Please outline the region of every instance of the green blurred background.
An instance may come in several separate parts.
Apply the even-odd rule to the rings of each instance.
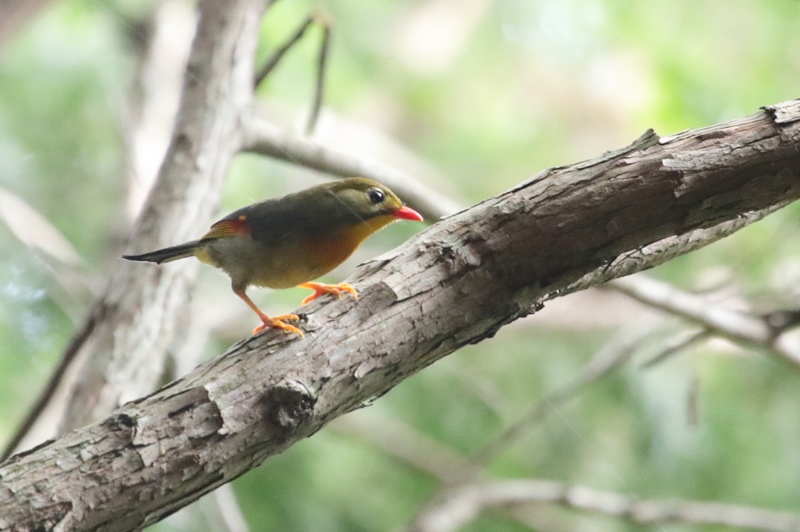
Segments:
[[[568,384],[607,343],[638,334],[631,361],[527,428],[489,463],[479,478],[542,478],[640,497],[713,500],[790,511],[800,510],[800,373],[760,351],[716,340],[699,344],[647,369],[641,365],[687,328],[682,320],[645,309],[613,292],[594,290],[549,303],[542,312],[504,328],[493,340],[463,349],[408,380],[373,404],[295,446],[232,485],[251,530],[373,531],[402,528],[442,485],[433,472],[409,456],[423,442],[431,457],[468,458],[523,416],[541,397]],[[800,96],[800,3],[795,0],[649,0],[465,0],[353,2],[281,0],[269,11],[263,23],[261,59],[282,44],[311,10],[321,8],[335,21],[324,112],[314,139],[411,172],[466,206],[500,192],[547,167],[573,163],[628,144],[650,127],[665,135],[755,113],[759,107]],[[8,440],[38,393],[118,257],[135,215],[131,190],[144,186],[130,159],[137,92],[141,89],[142,53],[154,12],[191,24],[192,6],[185,2],[56,0],[0,38],[0,441]],[[717,304],[760,311],[795,305],[800,269],[799,209],[794,205],[717,244],[664,265],[650,273],[687,290],[704,292]],[[287,130],[300,131],[309,112],[321,30],[313,27],[258,91],[260,111]],[[300,189],[322,179],[316,173],[248,154],[236,158],[223,198],[221,214],[258,199]],[[193,307],[211,332],[202,357],[214,356],[248,332],[252,315],[230,292],[226,278],[203,268]],[[542,530],[635,530],[626,520],[540,505],[523,520]],[[359,262],[399,244],[419,227],[399,223],[370,240],[355,259],[329,277],[340,281]],[[155,526],[152,530],[223,530],[219,515],[200,505]],[[507,512],[483,514],[468,530],[508,531],[528,529]],[[266,312],[284,312],[296,307],[301,291],[253,293]],[[667,524],[659,530],[696,530],[689,525]],[[150,81],[150,94],[159,94],[159,80]]]

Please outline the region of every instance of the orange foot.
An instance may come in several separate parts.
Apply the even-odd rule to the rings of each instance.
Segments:
[[[354,298],[358,299],[358,293],[352,286],[347,283],[342,283],[334,285],[311,282],[307,282],[297,286],[313,290],[315,293],[305,298],[301,303],[302,306],[321,296],[321,295],[330,294],[336,295],[340,299],[344,293],[352,294]]]
[[[292,325],[285,323],[285,321],[297,321],[301,318],[294,314],[289,314],[271,318],[265,315],[261,316],[263,323],[255,328],[251,334],[255,335],[268,328],[279,328],[285,331],[298,334],[302,337],[305,337],[303,331]]]

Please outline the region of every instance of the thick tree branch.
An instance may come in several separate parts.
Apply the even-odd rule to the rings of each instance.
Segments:
[[[464,345],[489,338],[503,325],[524,316],[591,273],[651,243],[719,224],[800,196],[800,101],[775,106],[746,118],[663,140],[650,133],[626,149],[572,166],[550,170],[514,188],[432,226],[399,249],[362,266],[350,281],[360,291],[360,299],[318,300],[307,306],[304,339],[273,330],[234,345],[228,352],[146,398],[126,404],[105,420],[14,457],[0,467],[0,503],[3,507],[0,530],[43,527],[127,530],[150,524],[316,432],[333,419],[382,394],[407,377]],[[635,270],[652,266],[646,258],[635,262]]]
[[[762,209],[747,211],[732,219],[710,227],[706,227],[667,237],[650,244],[638,248],[619,256],[606,265],[591,272],[557,293],[551,295],[551,297],[558,297],[593,286],[643,270],[657,266],[672,259],[713,243],[761,219],[787,205],[794,200],[784,200]]]

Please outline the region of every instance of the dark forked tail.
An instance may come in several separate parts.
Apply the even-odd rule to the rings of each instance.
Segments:
[[[138,255],[123,255],[122,258],[127,260],[145,262],[151,262],[159,264],[193,256],[199,241],[194,241]]]

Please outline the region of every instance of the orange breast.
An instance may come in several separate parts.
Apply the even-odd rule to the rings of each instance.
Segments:
[[[304,244],[297,249],[297,266],[302,270],[304,265],[316,275],[306,280],[313,279],[331,271],[349,257],[368,236],[395,220],[392,216],[387,215],[374,218],[351,227],[347,227],[317,238],[309,237]]]

